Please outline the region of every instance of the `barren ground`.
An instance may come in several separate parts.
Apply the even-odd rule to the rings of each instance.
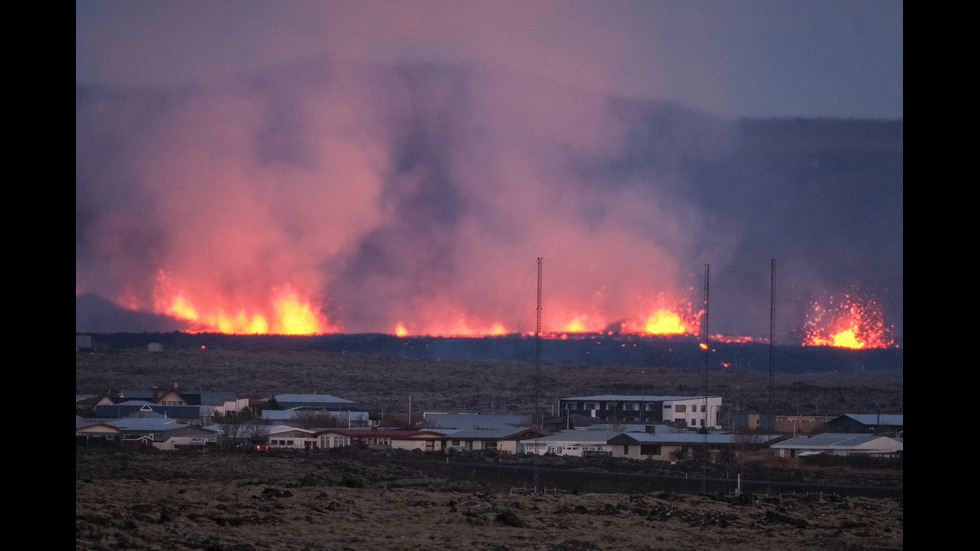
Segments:
[[[619,549],[642,550],[718,549],[739,550],[903,550],[904,511],[902,498],[871,498],[823,493],[770,494],[688,493],[665,491],[625,492],[530,491],[526,488],[439,477],[438,473],[352,454],[189,453],[76,451],[76,549],[255,550],[263,549],[349,551],[421,549],[574,551]]]
[[[579,476],[581,468],[549,474],[553,483],[530,493],[527,485],[467,475],[474,469],[440,469],[361,454],[299,454],[135,452],[76,450],[76,550],[117,549],[240,551],[268,549],[335,551],[410,550],[536,550],[549,551],[714,549],[756,551],[789,549],[879,551],[903,549],[904,517],[901,469],[884,473],[841,469],[778,470],[778,481],[798,485],[798,493],[747,491],[735,496],[729,473],[711,472],[712,480],[720,480],[725,491],[678,491],[673,483],[689,473],[667,473],[660,488],[656,479],[626,490],[593,484],[586,489],[555,489],[557,482]],[[97,392],[111,388],[145,388],[179,382],[184,389],[231,390],[243,396],[264,397],[283,392],[327,393],[373,405],[382,412],[404,412],[411,399],[416,410],[530,413],[530,371],[527,365],[448,361],[414,361],[311,351],[170,349],[158,354],[143,349],[76,354],[76,391]],[[870,411],[902,414],[902,372],[892,373],[826,373],[811,375],[776,375],[773,399],[777,412],[825,415]],[[545,366],[541,375],[545,404],[564,396],[595,394],[689,394],[705,390],[699,370],[624,367],[588,368]],[[760,411],[768,402],[766,373],[759,371],[728,370],[711,374],[709,392],[722,396],[732,411]],[[888,488],[884,498],[846,491],[848,484]]]

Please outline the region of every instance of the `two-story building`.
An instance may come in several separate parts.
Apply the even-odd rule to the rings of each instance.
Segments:
[[[649,424],[669,423],[694,428],[719,429],[718,414],[722,405],[722,398],[717,396],[649,396],[627,395],[595,395],[560,399],[559,404],[561,415],[569,416],[582,415],[602,420]]]

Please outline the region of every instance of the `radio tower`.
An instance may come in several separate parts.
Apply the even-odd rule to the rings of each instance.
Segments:
[[[707,464],[709,460],[709,454],[707,438],[710,429],[707,422],[709,417],[708,410],[708,358],[710,346],[709,341],[709,281],[710,265],[705,264],[704,287],[704,312],[702,320],[702,334],[703,342],[700,344],[703,350],[704,366],[704,397],[703,408],[704,420],[700,430],[703,436],[702,481],[702,493],[706,493],[706,484]]]
[[[770,316],[769,356],[768,404],[769,412],[768,430],[773,431],[775,426],[774,419],[773,403],[774,383],[774,344],[775,322],[775,270],[776,260],[771,258],[771,293]]]
[[[536,326],[535,338],[536,344],[536,361],[534,387],[535,412],[535,418],[534,422],[539,428],[543,428],[543,419],[541,418],[540,401],[541,358],[541,334],[542,312],[542,257],[537,257],[537,293]]]
[[[769,359],[768,403],[767,426],[767,434],[773,434],[775,427],[775,418],[773,409],[774,379],[774,344],[775,322],[775,259],[771,259],[771,292],[770,315]],[[767,487],[767,495],[770,495],[771,485],[771,462],[767,457],[766,465]]]

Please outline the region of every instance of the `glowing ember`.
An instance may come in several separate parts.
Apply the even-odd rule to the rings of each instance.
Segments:
[[[845,294],[844,299],[837,303],[832,297],[827,308],[814,303],[804,331],[803,346],[830,346],[855,349],[878,348],[886,348],[892,346],[894,342],[874,301],[864,300]]]

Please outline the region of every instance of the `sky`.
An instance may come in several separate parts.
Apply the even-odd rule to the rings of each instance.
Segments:
[[[770,260],[777,257],[783,286],[779,332],[789,334],[803,324],[814,300],[840,302],[858,289],[885,310],[886,325],[902,326],[901,136],[881,144],[881,126],[859,160],[822,169],[811,151],[803,167],[782,165],[778,184],[769,158],[747,156],[744,120],[809,118],[899,122],[903,117],[903,4],[895,1],[462,1],[138,1],[76,0],[76,298],[91,292],[132,310],[163,313],[246,331],[285,332],[312,320],[321,332],[487,332],[533,330],[536,258],[543,258],[548,325],[559,330],[574,321],[591,330],[622,321],[641,324],[660,307],[702,301],[705,273],[719,290],[718,331],[757,336],[769,333]],[[846,210],[834,204],[842,194],[853,196]]]
[[[900,119],[903,115],[903,2],[892,0],[750,0],[726,2],[702,2],[685,0],[533,1],[293,1],[148,1],[80,0],[76,2],[76,84],[115,86],[168,86],[230,78],[249,72],[274,69],[288,62],[326,57],[357,62],[474,63],[536,75],[572,88],[673,101],[719,114],[752,117],[820,116]]]

